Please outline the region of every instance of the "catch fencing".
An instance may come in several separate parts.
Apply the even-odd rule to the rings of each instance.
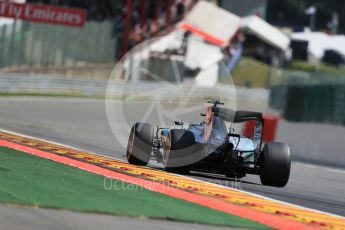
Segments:
[[[345,125],[345,77],[341,76],[329,75],[318,73],[290,72],[290,75],[287,76],[284,81],[271,87],[270,91],[269,102],[270,107],[280,111],[287,121],[298,122],[321,123]]]
[[[11,23],[0,26],[0,67],[23,66],[72,66],[81,63],[109,63],[113,62],[116,55],[118,38],[115,32],[115,24],[112,22],[87,22],[83,28],[73,28],[69,27],[28,22],[18,20]]]

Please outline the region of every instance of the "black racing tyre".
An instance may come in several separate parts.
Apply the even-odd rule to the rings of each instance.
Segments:
[[[263,170],[260,176],[261,181],[263,185],[278,187],[283,187],[287,184],[290,175],[291,161],[290,149],[287,145],[283,143],[273,142],[269,142],[264,146],[263,151],[262,168]]]
[[[137,122],[139,123],[134,124],[131,130],[129,137],[127,148],[127,152],[126,156],[129,163],[134,165],[145,166],[147,165],[150,159],[150,156],[152,152],[154,132],[152,125],[145,123]]]
[[[170,150],[164,154],[163,158],[163,164],[165,168],[166,171],[169,172],[181,174],[188,174],[190,170],[191,166],[192,165],[184,165],[183,159],[182,161],[181,158],[182,157],[190,151],[192,151],[192,147],[195,145],[195,141],[194,134],[190,131],[182,129],[171,129],[170,132]]]

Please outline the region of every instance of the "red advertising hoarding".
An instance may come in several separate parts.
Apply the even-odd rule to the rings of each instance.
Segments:
[[[4,17],[17,19],[30,21],[34,22],[38,22],[63,25],[68,26],[83,27],[86,20],[86,14],[85,10],[68,8],[52,6],[45,5],[31,4],[24,4],[5,1],[0,1],[0,17]]]

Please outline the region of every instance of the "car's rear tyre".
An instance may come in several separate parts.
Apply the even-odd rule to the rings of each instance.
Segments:
[[[163,164],[167,172],[182,174],[188,174],[192,165],[184,165],[183,157],[190,151],[195,143],[194,135],[191,131],[180,129],[170,129],[170,149],[164,151],[163,158]]]
[[[263,185],[278,187],[283,187],[287,184],[290,175],[291,161],[290,149],[287,144],[275,142],[270,142],[265,145],[263,149],[262,169],[263,170],[260,176],[261,181]]]
[[[148,164],[152,150],[154,131],[152,125],[145,123],[137,122],[139,123],[134,124],[131,130],[129,137],[127,148],[127,152],[126,156],[129,163],[135,165],[145,166]]]

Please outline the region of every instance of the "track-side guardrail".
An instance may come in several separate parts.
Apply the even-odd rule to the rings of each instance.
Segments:
[[[226,97],[228,95],[235,95],[237,99],[249,101],[257,101],[266,102],[268,99],[268,91],[264,89],[249,89],[240,87],[236,87],[228,85],[218,85],[214,87],[203,87],[195,86],[192,84],[177,84],[157,82],[142,82],[129,83],[125,84],[120,82],[108,84],[108,81],[104,80],[96,80],[84,79],[55,75],[38,75],[14,74],[2,73],[0,76],[0,93],[39,93],[43,94],[58,93],[75,93],[83,95],[105,95],[108,86],[112,96],[135,96],[139,94],[145,96],[146,91],[148,96],[153,94],[154,90],[154,95],[158,95],[164,99],[178,98],[185,97],[206,98],[214,96]],[[189,93],[193,90],[192,94]]]

